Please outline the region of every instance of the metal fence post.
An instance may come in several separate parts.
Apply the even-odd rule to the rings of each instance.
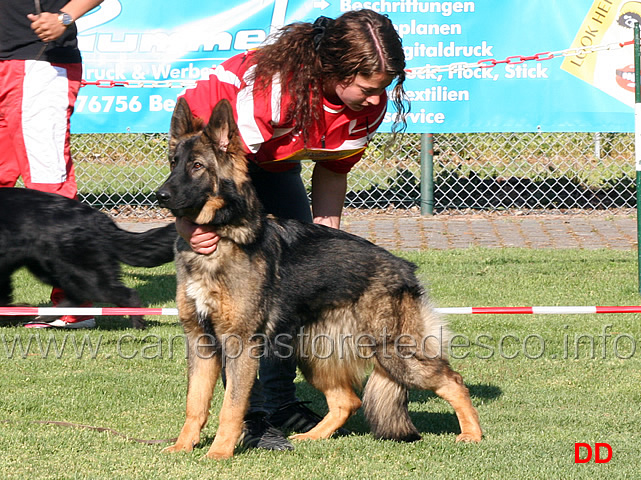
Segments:
[[[641,89],[640,80],[641,76],[640,72],[641,68],[640,45],[640,33],[639,22],[634,23],[634,54],[635,76],[635,149],[636,171],[636,193],[637,227],[637,239],[638,285],[639,293],[641,293],[641,241],[641,218],[639,210],[641,203]]]
[[[421,150],[420,154],[421,162],[421,181],[420,188],[421,198],[420,205],[421,215],[433,215],[434,211],[434,192],[433,159],[434,154],[433,147],[433,134],[427,133],[421,134]]]

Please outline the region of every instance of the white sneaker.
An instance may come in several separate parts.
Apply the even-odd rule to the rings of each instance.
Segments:
[[[96,322],[94,317],[76,317],[65,315],[50,322],[39,321],[37,316],[35,320],[24,325],[27,328],[52,328],[75,329],[92,329],[96,327]],[[76,318],[83,318],[81,320]],[[68,321],[73,319],[75,321]]]

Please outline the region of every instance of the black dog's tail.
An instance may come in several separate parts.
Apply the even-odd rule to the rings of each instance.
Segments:
[[[111,233],[111,240],[118,246],[117,251],[118,260],[129,265],[139,267],[155,267],[170,262],[174,260],[174,245],[177,235],[175,224],[171,223],[163,227],[154,228],[141,233],[131,232],[121,229],[114,224],[115,229]]]

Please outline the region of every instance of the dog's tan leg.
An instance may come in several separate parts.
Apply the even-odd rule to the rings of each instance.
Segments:
[[[251,355],[255,343],[251,341],[244,341],[238,340],[240,350],[234,351],[242,352],[240,356],[226,359],[226,377],[227,381],[223,403],[219,416],[219,426],[214,441],[205,457],[215,459],[226,459],[233,456],[235,446],[242,432],[244,417],[248,407],[251,389],[254,383],[258,367],[258,359]],[[229,347],[229,338],[225,344]]]
[[[165,452],[192,451],[194,446],[200,441],[200,432],[207,422],[212,395],[221,370],[221,360],[219,355],[210,355],[204,356],[191,349],[189,363],[188,386],[186,409],[186,419],[175,445],[163,449]]]
[[[328,438],[337,430],[344,425],[347,421],[361,406],[361,401],[348,384],[340,387],[335,387],[324,392],[329,410],[326,416],[313,428],[309,431],[291,436],[292,439],[299,440],[314,440]]]
[[[457,437],[456,442],[480,442],[482,437],[482,431],[480,425],[478,414],[471,401],[468,390],[465,386],[461,375],[451,369],[443,375],[443,383],[433,391],[439,396],[450,403],[455,411],[460,425],[461,432]]]

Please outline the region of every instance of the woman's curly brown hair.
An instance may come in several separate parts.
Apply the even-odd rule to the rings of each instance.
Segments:
[[[318,121],[322,112],[323,82],[350,82],[357,75],[370,76],[377,73],[391,74],[397,80],[389,95],[396,112],[392,132],[397,132],[406,129],[405,116],[408,110],[408,104],[403,87],[405,76],[405,59],[401,41],[389,18],[370,10],[349,11],[334,20],[321,16],[314,24],[298,22],[283,27],[270,38],[270,42],[260,48],[254,55],[256,66],[254,73],[255,88],[265,88],[271,83],[274,75],[279,75],[281,85],[295,100],[284,118],[305,136],[311,125]]]

